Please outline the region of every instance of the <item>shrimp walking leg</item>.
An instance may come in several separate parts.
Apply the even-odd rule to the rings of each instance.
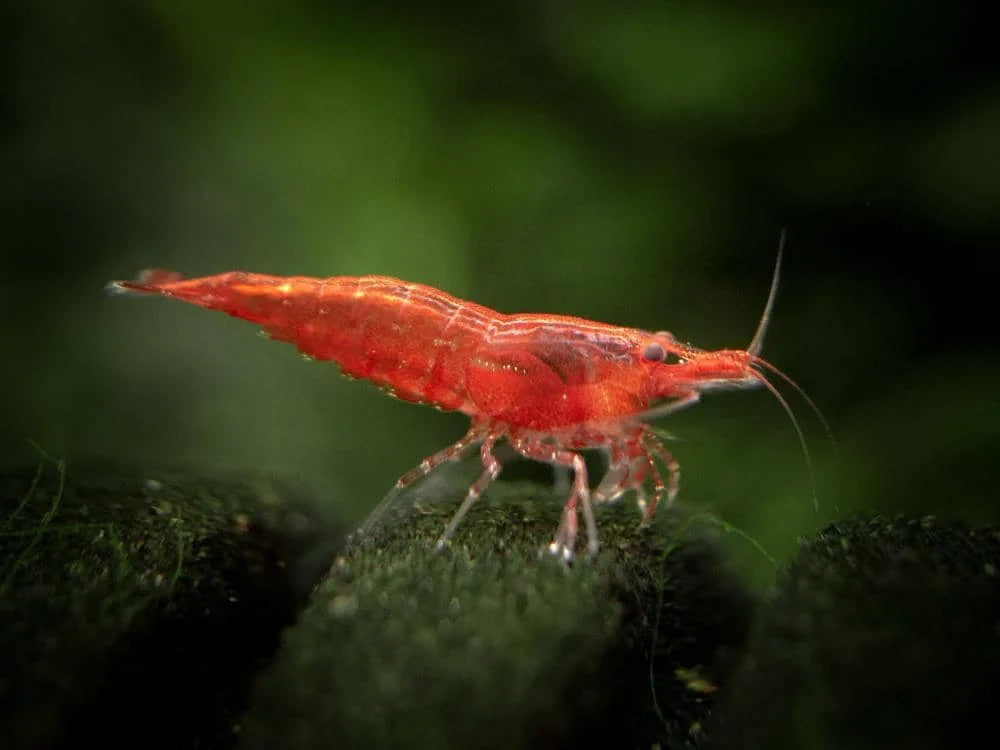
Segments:
[[[484,439],[488,431],[481,423],[474,422],[466,434],[457,442],[426,458],[418,465],[401,476],[388,494],[369,515],[359,528],[357,534],[359,538],[366,536],[376,525],[380,520],[385,512],[399,496],[400,491],[419,479],[425,476],[442,464],[450,460],[458,459],[465,450],[475,443]]]
[[[418,465],[401,476],[396,483],[396,488],[402,489],[428,474],[441,465],[451,460],[458,459],[465,450],[475,443],[484,439],[487,430],[474,423],[463,437],[455,443],[426,458]]]
[[[610,452],[611,462],[608,470],[594,493],[595,499],[599,502],[612,502],[626,492],[633,489],[637,492],[639,505],[644,511],[645,507],[643,483],[651,472],[655,479],[658,475],[655,463],[643,443],[644,437],[644,428],[640,427],[633,433],[613,443]]]
[[[572,559],[578,528],[577,507],[582,505],[588,538],[588,553],[592,555],[598,551],[599,547],[595,520],[590,499],[586,467],[582,455],[545,443],[541,439],[521,437],[512,441],[513,447],[522,455],[528,458],[570,468],[572,468],[574,475],[571,492],[563,510],[562,518],[553,541],[549,547],[550,551],[568,561]]]
[[[680,472],[680,466],[656,435],[651,432],[647,431],[645,435],[646,442],[650,445],[655,456],[661,460],[666,468],[668,477],[666,487],[652,458],[650,460],[654,473],[655,492],[652,500],[645,509],[643,523],[649,523],[655,513],[660,498],[666,490],[668,508],[672,505],[679,490]]]
[[[652,477],[655,493],[660,494],[664,489],[664,484],[652,453],[646,443],[650,434],[646,425],[638,425],[610,444],[610,466],[594,493],[595,500],[602,503],[614,501],[629,490],[635,490],[637,497],[637,505],[644,518],[647,510],[646,494],[644,484],[647,478]]]
[[[626,483],[629,476],[629,466],[627,462],[621,460],[617,448],[611,450],[609,466],[600,483],[593,492],[593,498],[596,503],[605,503],[614,501],[627,490]],[[641,485],[634,488],[642,495]]]
[[[438,550],[442,549],[447,543],[468,511],[472,507],[489,484],[497,478],[503,468],[492,452],[496,440],[500,437],[500,433],[491,432],[486,436],[480,451],[484,470],[474,484],[469,488],[465,499],[451,519],[445,531],[439,539],[436,546]]]

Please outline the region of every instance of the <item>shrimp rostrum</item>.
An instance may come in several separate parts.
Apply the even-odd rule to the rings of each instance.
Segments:
[[[446,545],[467,512],[502,469],[494,448],[504,439],[523,457],[571,469],[574,478],[549,550],[565,560],[573,557],[582,512],[590,554],[600,548],[592,504],[616,499],[630,491],[635,491],[644,523],[651,520],[661,499],[671,504],[678,492],[679,466],[646,421],[693,404],[705,390],[766,386],[788,411],[788,405],[764,375],[765,370],[789,380],[759,355],[777,289],[780,250],[769,297],[755,337],[746,349],[704,351],[677,340],[671,334],[610,325],[568,316],[537,314],[504,314],[454,297],[430,287],[383,276],[314,278],[274,276],[242,272],[187,279],[169,271],[146,271],[135,281],[110,282],[110,290],[160,294],[257,323],[270,337],[292,343],[306,356],[337,363],[345,375],[366,379],[400,399],[462,412],[472,419],[468,432],[457,442],[427,458],[396,482],[402,488],[478,445],[483,469],[439,538],[438,547]],[[581,450],[604,450],[610,459],[607,472],[592,492]]]

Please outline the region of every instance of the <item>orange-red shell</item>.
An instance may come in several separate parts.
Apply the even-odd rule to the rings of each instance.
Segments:
[[[557,315],[506,315],[452,296],[431,287],[384,276],[314,278],[273,276],[240,272],[184,280],[169,272],[154,272],[137,282],[115,282],[119,288],[166,295],[257,323],[273,338],[294,343],[306,356],[336,362],[345,374],[371,381],[404,400],[426,403],[523,428],[542,431],[616,420],[646,409],[651,399],[649,372],[639,355],[652,333]]]

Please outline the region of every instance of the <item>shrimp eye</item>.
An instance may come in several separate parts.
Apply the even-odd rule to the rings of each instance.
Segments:
[[[642,356],[644,360],[651,362],[661,362],[666,359],[667,353],[663,346],[656,342],[654,342],[647,345],[643,351]]]

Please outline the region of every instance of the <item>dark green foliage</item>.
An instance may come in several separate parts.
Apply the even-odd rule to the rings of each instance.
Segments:
[[[572,747],[584,742],[613,746],[694,746],[701,737],[699,728],[711,709],[711,682],[721,678],[719,656],[742,642],[748,622],[749,601],[721,564],[715,548],[703,539],[681,537],[682,520],[666,511],[652,528],[640,529],[633,505],[619,505],[597,509],[603,549],[595,560],[578,559],[569,570],[543,550],[558,521],[560,501],[527,483],[500,484],[466,517],[448,549],[435,553],[434,543],[455,506],[452,502],[394,513],[339,557],[296,627],[288,631],[275,666],[260,684],[245,722],[244,748],[395,747]]]
[[[836,522],[804,544],[763,609],[739,674],[723,690],[715,745],[721,748],[879,748],[890,747],[927,748],[975,746],[995,732],[994,703],[1000,691],[1000,640],[997,629],[1000,600],[1000,532],[975,529],[930,518],[875,519]]]
[[[285,491],[222,480],[192,480],[158,471],[153,480],[101,469],[74,469],[68,476],[62,463],[48,462],[37,470],[12,470],[0,478],[0,748],[75,747],[94,741],[117,746],[170,747],[229,745],[235,719],[243,705],[253,672],[274,649],[279,629],[289,621],[318,570],[304,553],[321,549],[336,534]]]

